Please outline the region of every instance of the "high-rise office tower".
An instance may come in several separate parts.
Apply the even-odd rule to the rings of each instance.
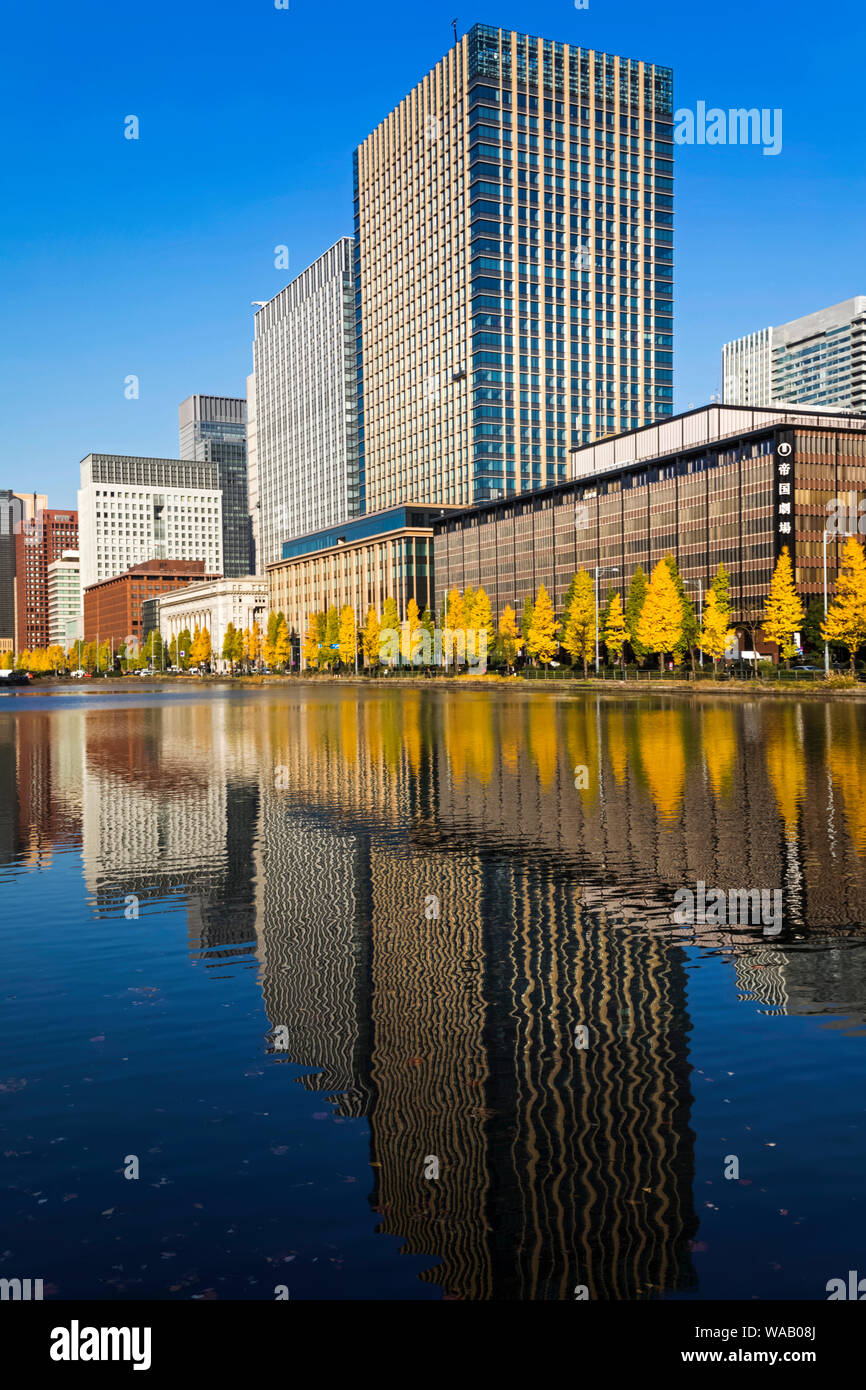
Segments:
[[[226,577],[246,576],[251,572],[250,528],[247,489],[246,424],[246,399],[201,395],[191,395],[178,407],[180,450],[180,458],[216,463],[222,495],[223,569]]]
[[[15,609],[16,533],[24,517],[24,505],[20,496],[10,489],[2,489],[0,493],[0,653],[13,651],[15,646]]]
[[[258,475],[257,430],[255,394],[255,376],[252,372],[246,379],[246,401],[247,405],[246,428],[247,472],[247,496],[250,522],[251,548],[250,574],[262,574],[260,526],[260,509]]]
[[[53,561],[60,559],[65,551],[76,550],[78,545],[78,515],[75,511],[41,508],[22,520],[15,536],[16,651],[48,647],[50,638],[48,568]]]
[[[283,541],[345,521],[358,513],[357,454],[357,384],[354,318],[353,246],[350,238],[342,238],[256,313],[254,346],[255,440],[260,546],[257,568],[281,559]]]
[[[91,454],[81,461],[81,485],[79,493],[81,590],[152,559],[203,560],[207,574],[223,574],[222,494],[219,482],[219,465],[213,461],[182,460]]]
[[[368,512],[408,501],[464,504],[567,479],[568,448],[667,416],[672,412],[673,145],[671,69],[483,25],[475,25],[355,151],[356,330],[362,409],[359,417],[361,505]]]
[[[866,408],[866,296],[858,296],[778,326],[765,328],[725,344],[722,350],[723,399],[724,403],[759,406],[787,403],[858,411]]]

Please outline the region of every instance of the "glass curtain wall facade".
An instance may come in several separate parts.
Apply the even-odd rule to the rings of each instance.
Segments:
[[[359,508],[357,448],[357,386],[355,362],[353,253],[351,239],[342,238],[255,315],[254,351],[256,510],[261,549],[260,568],[281,559],[283,541],[356,516]]]
[[[477,24],[356,150],[354,169],[357,345],[363,397],[359,431],[361,502],[368,511],[410,501],[464,505],[565,480],[571,446],[666,416],[672,412],[673,198],[672,77],[670,69]]]
[[[851,299],[775,327],[768,328],[726,344],[722,352],[724,402],[748,405],[797,404],[829,409],[866,410],[866,296],[856,296]]]
[[[246,425],[246,399],[193,395],[179,405],[180,458],[217,463],[219,485],[222,491],[223,571],[226,577],[247,576],[251,570],[251,533],[248,500]]]

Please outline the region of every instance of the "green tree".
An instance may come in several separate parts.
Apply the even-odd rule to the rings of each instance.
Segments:
[[[429,606],[426,606],[421,617],[421,627],[426,635],[427,640],[425,644],[430,655],[430,663],[434,665],[435,636],[436,638],[435,622]]]
[[[177,644],[178,663],[183,670],[187,670],[192,662],[192,637],[188,628],[184,628],[178,635]]]
[[[243,638],[241,633],[230,621],[226,628],[221,654],[223,660],[230,662],[230,672],[234,673],[235,662],[242,659],[243,653]]]
[[[326,610],[324,643],[322,651],[322,664],[332,669],[339,661],[339,610],[332,605]]]
[[[527,594],[525,598],[520,627],[522,637],[525,645],[527,643],[533,620],[534,610],[533,600],[530,594]]]
[[[648,588],[647,578],[642,566],[638,565],[632,577],[625,605],[625,620],[628,633],[629,644],[639,665],[642,665],[648,653],[638,635],[639,623]]]
[[[395,599],[390,596],[385,599],[383,607],[380,636],[380,644],[387,632],[392,652],[398,653],[397,658],[399,662],[399,651],[400,625],[398,609]],[[394,656],[392,655],[388,663],[393,667],[394,663]]]
[[[717,608],[726,614],[730,612],[731,605],[730,596],[730,578],[724,564],[720,562],[710,588],[716,595]]]
[[[815,597],[809,602],[801,631],[803,650],[812,655],[817,655],[822,651],[823,643],[821,632],[824,619],[823,598]]]
[[[161,635],[158,630],[154,629],[148,633],[144,646],[145,665],[150,666],[155,670],[161,670],[163,665],[163,643]]]

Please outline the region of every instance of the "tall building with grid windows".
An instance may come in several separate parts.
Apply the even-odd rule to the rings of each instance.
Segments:
[[[257,569],[281,559],[283,541],[345,521],[358,513],[357,373],[355,363],[353,253],[351,238],[342,238],[256,313],[253,351],[254,429],[254,530],[260,553],[256,557]]]
[[[248,503],[246,420],[247,404],[246,399],[192,394],[178,407],[180,458],[216,463],[222,495],[223,565],[225,577],[239,577],[249,575],[251,567],[251,533]]]
[[[858,296],[778,326],[766,328],[725,344],[722,351],[723,398],[725,403],[760,406],[788,404],[855,411],[866,410],[866,296]]]
[[[203,560],[207,574],[222,575],[223,545],[222,502],[218,466],[215,462],[91,454],[81,461],[81,484],[78,494],[79,543],[82,590],[150,560]]]
[[[359,146],[354,156],[356,329],[360,378],[359,481],[361,509],[370,512],[409,502],[466,504],[566,480],[569,448],[670,415],[672,408],[673,180],[671,69],[479,24],[472,28]]]
[[[78,513],[73,511],[53,509],[37,506],[40,499],[37,495],[30,498],[31,506],[25,501],[25,516],[18,526],[15,535],[16,651],[48,647],[50,630],[49,609],[49,565],[62,557],[63,553],[78,548]]]

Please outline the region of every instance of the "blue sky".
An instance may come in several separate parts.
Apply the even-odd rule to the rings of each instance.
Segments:
[[[0,105],[5,139],[0,208],[3,422],[2,486],[47,492],[52,506],[74,505],[80,457],[91,451],[176,455],[177,404],[192,391],[241,395],[251,363],[252,299],[267,299],[352,225],[351,152],[449,46],[456,1],[369,6],[290,0],[290,10],[276,10],[272,0],[64,4],[11,7],[4,21],[6,59]],[[822,5],[744,0],[709,8],[684,0],[652,5],[593,0],[581,11],[566,3],[487,3],[459,16],[460,33],[478,20],[670,65],[675,69],[675,106],[782,108],[783,149],[769,158],[757,147],[684,147],[678,151],[676,195],[675,409],[701,404],[719,387],[719,349],[727,339],[866,291],[866,161],[864,157],[862,0],[830,0]],[[140,117],[140,140],[123,139],[123,121],[130,113]],[[290,247],[290,272],[274,269],[274,246]],[[140,377],[139,400],[124,399],[124,378]]]

